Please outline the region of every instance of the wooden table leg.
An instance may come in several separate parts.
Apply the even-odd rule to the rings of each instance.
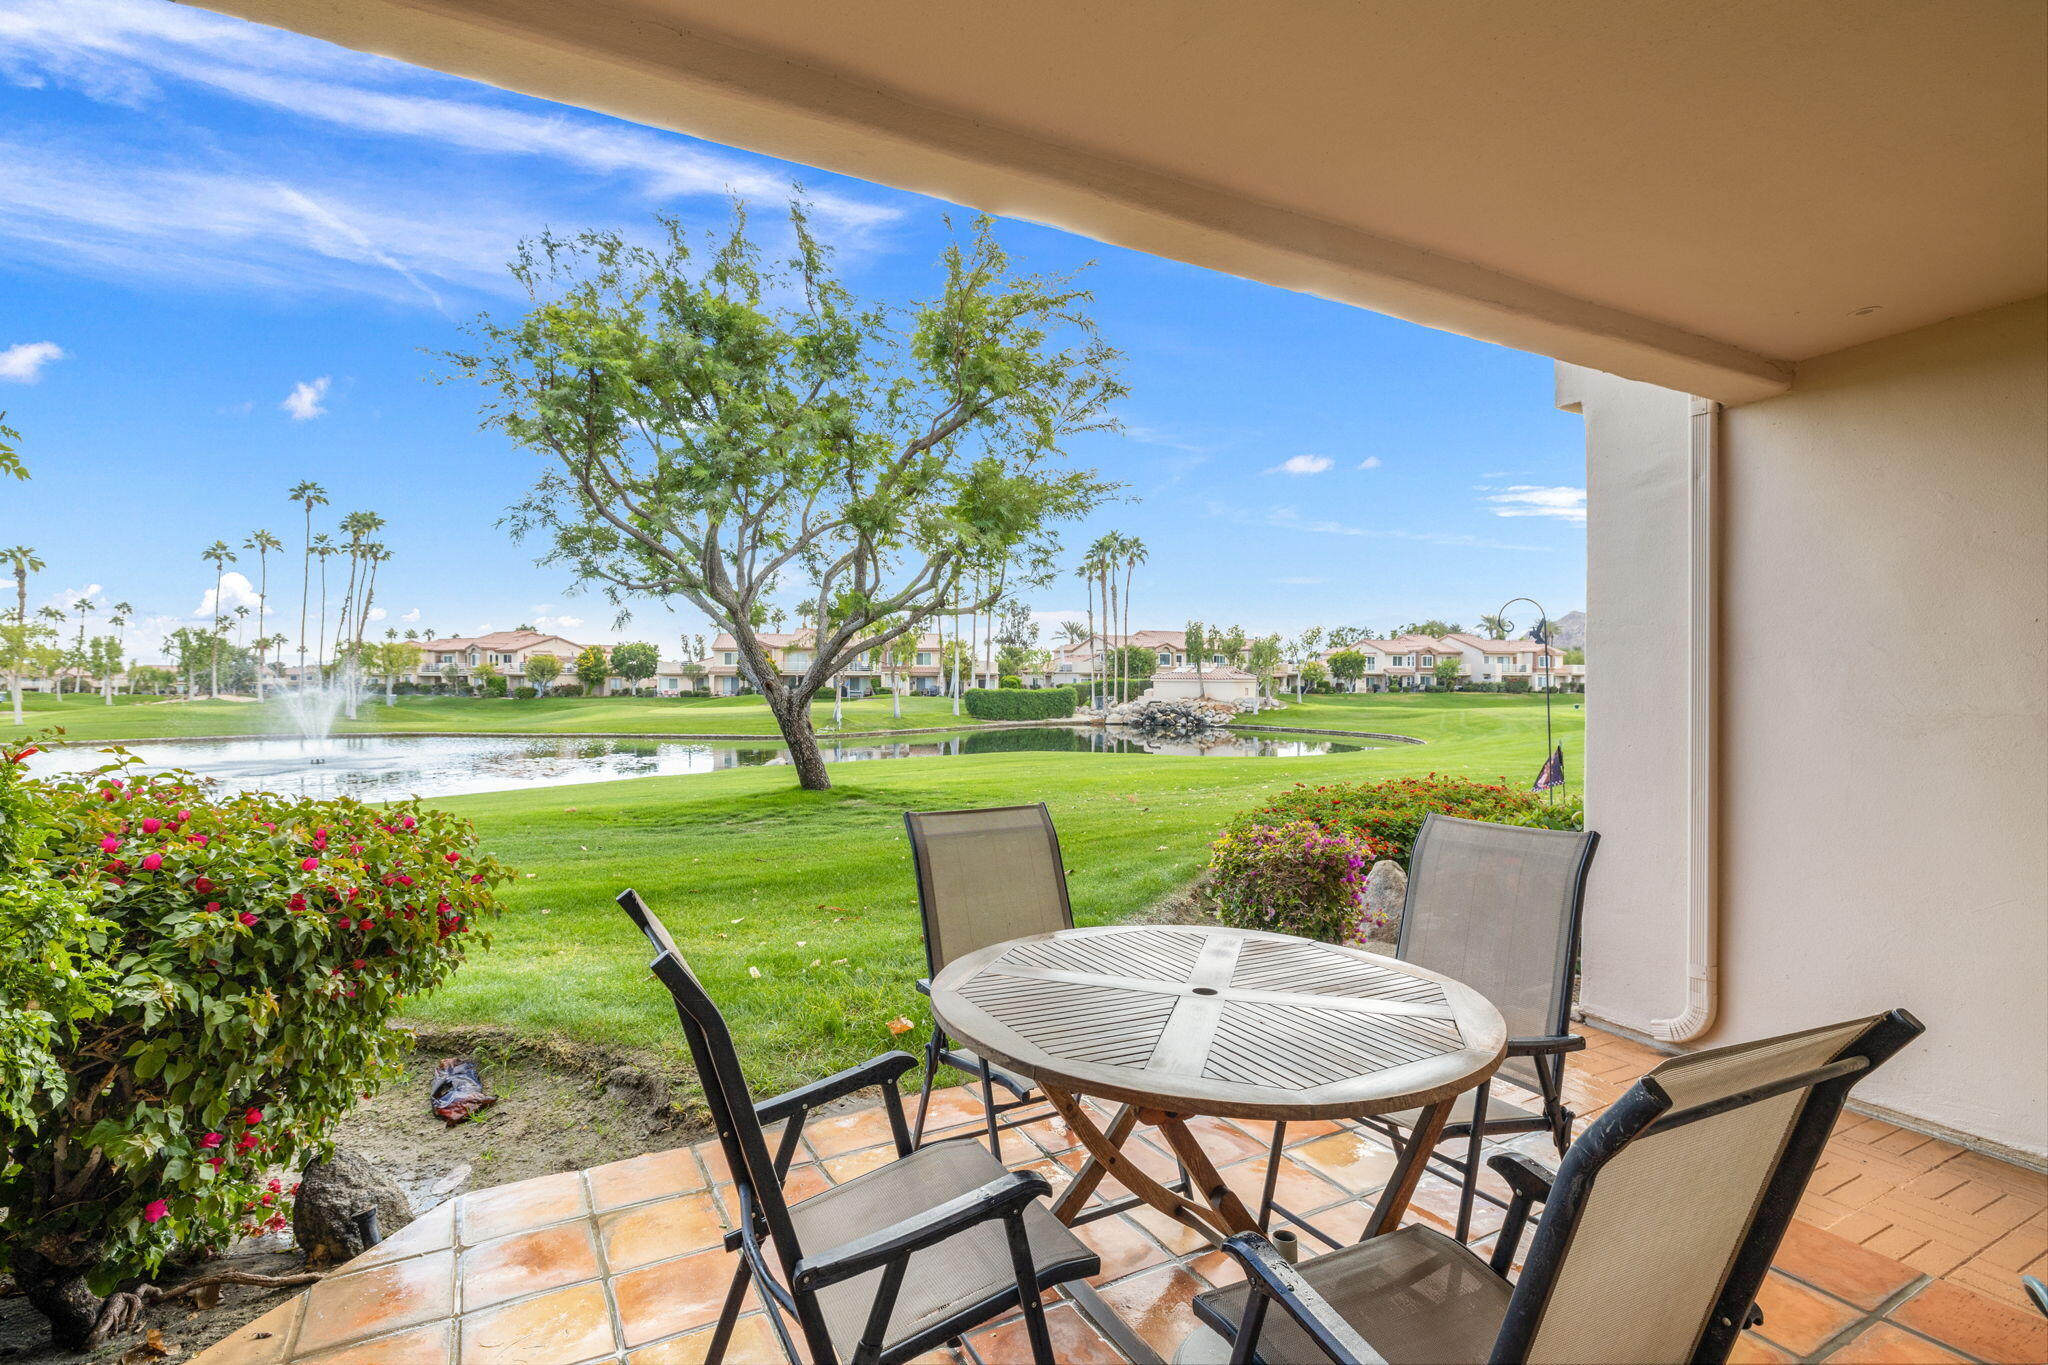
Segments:
[[[1114,1176],[1125,1188],[1151,1206],[1192,1227],[1218,1242],[1240,1228],[1231,1225],[1220,1211],[1172,1191],[1124,1155],[1121,1149],[1138,1117],[1127,1105],[1112,1122],[1112,1134],[1105,1134],[1090,1117],[1078,1097],[1040,1082],[1040,1090],[1089,1151],[1090,1158],[1053,1210],[1056,1216],[1069,1224],[1080,1215],[1090,1194],[1105,1176]]]
[[[1425,1169],[1430,1155],[1439,1142],[1453,1105],[1450,1099],[1425,1107],[1398,1158],[1396,1167],[1375,1206],[1373,1214],[1361,1240],[1381,1235],[1397,1229]]]
[[[1263,1231],[1238,1196],[1222,1178],[1180,1116],[1171,1114],[1147,1115],[1165,1136],[1190,1179],[1193,1190],[1207,1200],[1224,1231],[1230,1233]]]

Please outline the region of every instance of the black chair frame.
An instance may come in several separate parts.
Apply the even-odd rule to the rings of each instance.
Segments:
[[[1895,1010],[1881,1017],[1826,1064],[1791,1077],[1676,1111],[1654,1076],[1645,1076],[1600,1116],[1570,1149],[1554,1174],[1521,1153],[1496,1154],[1488,1164],[1508,1182],[1512,1193],[1488,1266],[1506,1280],[1534,1205],[1545,1208],[1489,1359],[1497,1365],[1526,1361],[1601,1168],[1635,1139],[1676,1128],[1805,1087],[1812,1089],[1763,1192],[1690,1359],[1710,1365],[1727,1360],[1742,1331],[1763,1321],[1755,1300],[1853,1085],[1920,1035],[1925,1027],[1907,1011]],[[1223,1244],[1244,1269],[1252,1290],[1240,1319],[1223,1318],[1198,1299],[1197,1316],[1232,1343],[1232,1365],[1262,1361],[1254,1349],[1270,1307],[1277,1303],[1332,1361],[1345,1365],[1387,1365],[1381,1356],[1261,1235],[1240,1233]]]
[[[1049,1182],[1035,1172],[1015,1172],[870,1236],[809,1254],[800,1246],[782,1189],[808,1115],[822,1105],[866,1089],[880,1089],[899,1158],[913,1152],[900,1092],[900,1079],[918,1064],[908,1053],[893,1051],[758,1104],[752,1101],[722,1016],[637,893],[629,889],[616,898],[657,951],[650,968],[673,997],[735,1187],[739,1223],[725,1243],[741,1255],[705,1358],[714,1365],[725,1356],[750,1283],[758,1280],[771,1328],[789,1361],[833,1365],[839,1358],[817,1297],[818,1290],[881,1268],[879,1291],[851,1365],[893,1365],[950,1342],[1011,1306],[1021,1307],[1036,1362],[1053,1360],[1041,1295],[1058,1280],[1042,1281],[1035,1268],[1022,1219],[1027,1205],[1051,1194]],[[985,1301],[967,1304],[915,1336],[887,1345],[884,1338],[911,1254],[991,1219],[1004,1225],[1017,1282]],[[774,1156],[767,1151],[765,1127],[784,1123]]]

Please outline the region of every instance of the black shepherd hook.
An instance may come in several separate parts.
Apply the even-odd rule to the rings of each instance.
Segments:
[[[1543,606],[1532,598],[1518,597],[1503,604],[1498,614],[1503,629],[1511,635],[1514,625],[1506,620],[1506,610],[1516,602],[1525,602],[1536,607],[1539,613],[1539,622],[1536,628],[1536,637],[1549,653],[1555,652],[1550,640],[1549,619]],[[1546,732],[1546,743],[1542,760],[1547,764],[1555,748],[1551,712],[1551,694],[1554,690],[1555,667],[1544,670],[1547,675],[1544,689]],[[1548,796],[1554,804],[1554,789]]]

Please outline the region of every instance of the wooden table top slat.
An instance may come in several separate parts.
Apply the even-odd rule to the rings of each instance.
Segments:
[[[1037,935],[984,949],[948,965],[932,983],[933,1010],[946,1031],[968,1048],[1022,1073],[1075,1092],[1171,1111],[1267,1119],[1355,1117],[1399,1111],[1444,1099],[1479,1083],[1498,1066],[1507,1038],[1499,1011],[1477,993],[1447,977],[1360,950],[1256,931],[1206,926],[1110,926]]]

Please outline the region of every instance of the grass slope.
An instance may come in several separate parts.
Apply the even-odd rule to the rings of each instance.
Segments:
[[[1544,728],[1540,699],[1474,696],[1332,699],[1316,703],[1329,726],[1418,734],[1431,744],[1291,760],[1008,754],[839,766],[829,793],[800,792],[785,767],[458,798],[444,804],[476,821],[490,851],[528,874],[510,888],[495,944],[415,1012],[447,1022],[499,1022],[532,1032],[678,1054],[680,1040],[671,1006],[646,972],[647,950],[610,898],[631,885],[663,916],[732,1024],[753,1083],[766,1094],[921,1037],[928,1016],[913,984],[924,964],[902,811],[1048,801],[1060,830],[1078,922],[1117,921],[1187,884],[1205,864],[1209,839],[1230,816],[1289,784],[1441,772],[1529,781],[1540,762]],[[1562,707],[1555,717],[1575,775],[1581,714]],[[886,1025],[901,1014],[921,1026],[898,1040]],[[1306,706],[1269,717],[1307,725]]]
[[[402,697],[391,707],[365,699],[356,721],[338,720],[336,732],[473,732],[557,734],[583,732],[773,736],[779,733],[771,713],[758,698],[659,699],[622,697],[536,699],[532,700]],[[249,736],[292,732],[291,720],[281,704],[220,700],[169,701],[119,697],[111,708],[96,697],[31,695],[26,699],[24,732],[31,734],[55,724],[65,727],[67,740],[104,742],[199,736]],[[955,717],[949,699],[904,697],[901,719],[893,718],[887,698],[846,702],[842,731],[858,731],[935,727],[962,728],[980,724],[965,714]],[[830,699],[813,706],[813,724],[823,733],[832,725]],[[0,709],[0,734],[16,733],[9,710]]]

